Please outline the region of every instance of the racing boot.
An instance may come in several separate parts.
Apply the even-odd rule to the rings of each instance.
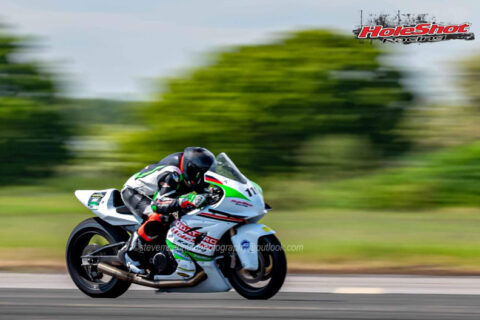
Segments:
[[[119,250],[117,255],[123,264],[127,267],[129,271],[138,274],[144,274],[145,270],[141,267],[141,263],[140,261],[142,257],[143,247],[143,242],[141,238],[135,231],[130,238],[124,246]]]

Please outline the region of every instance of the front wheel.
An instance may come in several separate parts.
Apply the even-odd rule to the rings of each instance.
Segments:
[[[279,291],[283,284],[286,276],[287,268],[287,264],[285,254],[279,240],[273,235],[269,235],[259,239],[258,244],[258,250],[259,268],[254,271],[249,271],[242,268],[229,269],[228,274],[228,278],[232,286],[239,294],[248,299],[269,299]]]

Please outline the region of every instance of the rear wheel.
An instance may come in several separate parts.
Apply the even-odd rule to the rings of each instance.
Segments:
[[[119,296],[126,292],[131,284],[103,274],[97,270],[95,266],[83,265],[81,257],[105,245],[125,241],[129,238],[128,233],[121,228],[112,226],[97,218],[90,218],[79,224],[72,232],[67,243],[66,256],[67,267],[70,275],[73,281],[80,290],[91,297],[106,298],[114,298]],[[105,254],[112,255],[116,254],[117,249],[112,249]]]
[[[248,299],[269,299],[279,291],[283,284],[286,276],[287,266],[285,254],[278,239],[273,235],[269,235],[259,239],[258,244],[259,251],[258,255],[259,263],[259,268],[254,271],[249,271],[240,267],[233,269],[229,269],[228,276],[229,280],[233,287],[239,294]]]

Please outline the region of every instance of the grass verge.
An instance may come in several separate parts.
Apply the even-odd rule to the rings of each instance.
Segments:
[[[276,231],[286,250],[290,269],[294,271],[362,272],[379,271],[398,273],[423,270],[427,273],[447,272],[460,273],[480,273],[480,209],[460,209],[456,208],[431,211],[389,211],[327,210],[312,209],[303,211],[279,211],[273,210],[261,221]],[[55,270],[64,268],[64,252],[69,233],[79,222],[93,215],[76,200],[72,192],[42,192],[26,186],[0,191],[0,269],[47,269],[51,267]]]

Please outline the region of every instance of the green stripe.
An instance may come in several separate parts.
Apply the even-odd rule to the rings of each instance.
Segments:
[[[174,258],[177,259],[181,260],[185,260],[189,261],[188,260],[186,257],[179,255],[175,253],[173,253]]]
[[[136,174],[135,175],[135,179],[142,178],[149,175],[150,174],[164,167],[165,167],[165,165],[162,165],[158,166],[151,170],[143,173],[141,171]]]
[[[225,197],[231,197],[240,198],[248,201],[252,201],[249,199],[244,195],[235,189],[232,188],[224,185],[209,181],[209,183],[210,183],[217,186],[222,188],[223,189],[225,193]]]
[[[174,252],[174,250],[183,250],[183,249],[177,246],[167,239],[166,238],[166,243],[172,252],[174,258],[182,260],[188,260],[188,258]]]
[[[213,258],[205,256],[191,252],[188,251],[178,247],[170,241],[167,239],[166,238],[166,242],[168,246],[172,251],[175,249],[180,249],[182,250],[192,258],[197,261],[211,261]],[[173,253],[174,257],[180,259],[184,259],[184,258]]]
[[[170,241],[167,239],[166,238],[166,243],[171,250],[175,249],[175,245]]]

